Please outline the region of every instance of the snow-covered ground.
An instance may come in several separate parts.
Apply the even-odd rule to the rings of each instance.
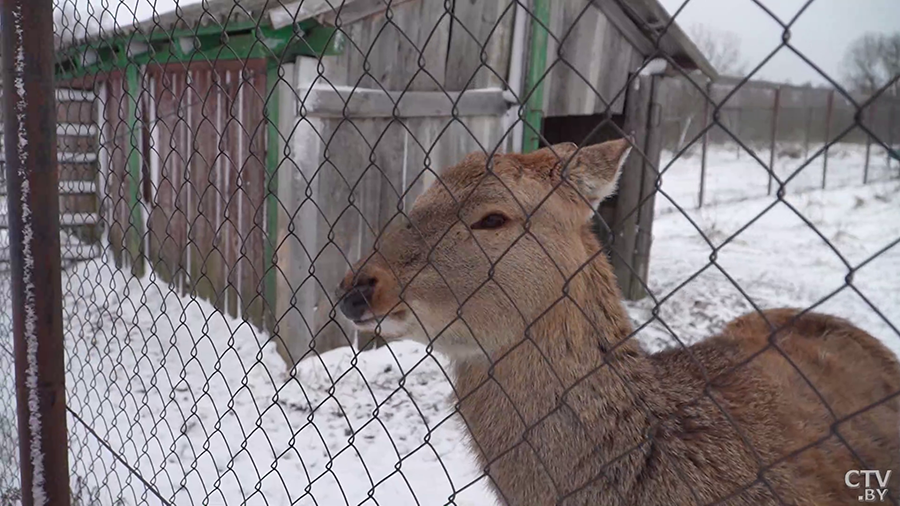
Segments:
[[[287,371],[267,338],[243,323],[218,314],[208,303],[181,296],[154,278],[133,279],[100,260],[71,267],[64,276],[69,405],[104,441],[173,504],[265,504],[269,505],[448,504],[466,505],[493,504],[483,480],[469,486],[480,474],[464,442],[460,423],[453,414],[445,361],[408,342],[357,355],[345,348],[303,361],[293,372]],[[745,176],[755,170],[746,155],[726,168],[712,168],[717,184],[745,200],[681,213],[662,212],[654,222],[650,285],[654,297],[627,304],[636,326],[650,319],[658,302],[660,318],[681,341],[693,342],[711,334],[732,318],[758,307],[791,306],[806,307],[826,299],[818,309],[848,317],[900,353],[900,245],[900,185],[897,181],[806,193],[787,192],[783,203],[765,195],[765,173],[759,168],[762,193]],[[84,504],[159,504],[158,500],[75,419],[70,416],[72,483]],[[689,175],[698,172],[699,157],[677,161],[664,178],[664,190],[689,209]],[[663,325],[654,321],[638,335],[648,348],[657,349],[675,342]],[[717,248],[715,264],[709,263],[713,246]],[[852,270],[852,286],[844,285]]]

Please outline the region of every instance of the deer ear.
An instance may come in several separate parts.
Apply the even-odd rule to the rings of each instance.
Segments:
[[[577,151],[573,150],[567,154],[559,153],[563,160],[559,163],[562,168],[561,177],[574,187],[582,197],[588,200],[593,208],[603,200],[615,192],[618,179],[632,147],[633,140],[629,138],[625,138],[594,145],[586,146]]]

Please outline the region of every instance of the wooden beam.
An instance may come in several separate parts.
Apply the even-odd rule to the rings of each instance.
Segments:
[[[56,95],[57,101],[73,101],[92,102],[94,99],[94,94],[93,90],[63,89],[56,89]]]
[[[641,77],[641,87],[646,89],[648,95],[649,107],[645,137],[644,156],[642,160],[640,203],[635,251],[632,263],[634,272],[630,290],[625,296],[631,300],[639,300],[647,295],[645,287],[649,279],[649,266],[652,241],[652,229],[655,213],[656,186],[660,165],[662,146],[662,112],[666,104],[660,102],[662,75]]]
[[[388,92],[379,89],[321,86],[315,86],[311,88],[299,88],[298,92],[308,115],[323,117],[354,117],[377,118],[400,117],[408,118],[421,117],[479,116],[504,114],[509,106],[502,89],[481,89],[462,92],[430,92],[426,91]]]
[[[640,228],[641,201],[644,188],[645,155],[658,166],[658,158],[653,159],[652,150],[648,146],[648,128],[651,124],[652,76],[646,76],[632,80],[626,94],[624,131],[633,133],[633,149],[622,170],[615,202],[614,220],[611,227],[614,238],[611,247],[611,261],[623,297],[629,300],[636,300],[644,296],[644,291],[638,279],[640,273],[636,260],[638,253],[638,239]],[[644,243],[647,250],[649,252],[649,243]]]

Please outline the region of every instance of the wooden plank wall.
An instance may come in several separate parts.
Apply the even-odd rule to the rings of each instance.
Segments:
[[[263,117],[266,88],[265,61],[234,62],[156,65],[147,66],[142,77],[139,115],[144,123],[142,163],[145,186],[142,197],[147,226],[143,252],[156,274],[183,294],[192,293],[214,304],[219,310],[262,327],[265,308],[263,280],[265,267],[264,242],[266,235],[266,124]],[[118,264],[122,264],[129,211],[129,181],[126,168],[128,136],[126,89],[122,73],[107,78],[102,145],[109,163],[105,187],[110,246]]]
[[[129,205],[130,185],[127,164],[130,126],[127,121],[127,87],[124,72],[115,72],[108,75],[103,88],[105,96],[99,98],[102,102],[103,126],[100,135],[101,155],[107,159],[107,169],[103,175],[105,180],[100,183],[104,190],[101,200],[101,206],[110,248],[115,262],[119,268],[123,267],[128,256],[126,249],[126,236],[130,221],[130,209]],[[81,179],[77,167],[68,168],[66,163],[60,166],[60,179]]]
[[[391,6],[389,18],[384,11],[342,28],[347,41],[345,54],[329,59],[325,72],[331,83],[396,91],[456,91],[503,86],[508,70],[515,2],[508,0],[493,2],[451,2],[452,12],[448,11],[445,0],[419,0]],[[482,64],[482,51],[485,59]]]
[[[625,87],[629,74],[637,70],[644,58],[625,38],[621,33],[590,0],[555,0],[551,3],[550,22],[551,35],[548,40],[547,61],[549,72],[545,81],[544,100],[545,116],[561,116],[590,115],[607,112],[614,115],[623,113],[625,99]]]

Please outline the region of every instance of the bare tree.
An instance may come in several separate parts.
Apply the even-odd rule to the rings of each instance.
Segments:
[[[689,30],[691,38],[701,52],[710,62],[720,75],[724,76],[739,77],[746,73],[746,64],[742,58],[740,49],[741,43],[740,37],[736,33],[718,29],[702,24],[696,24],[691,26]]]
[[[879,92],[883,88],[887,87],[885,94],[895,97],[900,96],[900,86],[897,81],[900,74],[900,31],[892,34],[867,33],[857,39],[848,47],[842,61],[842,71],[844,84],[853,91],[869,95]]]
[[[701,24],[690,25],[689,31],[691,39],[720,75],[724,77],[740,77],[746,74],[746,64],[741,55],[741,40],[737,34]],[[696,86],[686,82],[680,83],[677,87],[678,100],[669,105],[672,117],[677,118],[679,132],[675,141],[675,148],[680,149],[687,139],[687,134],[689,130],[703,124],[702,114],[706,109],[707,98],[702,90],[705,85],[705,78],[696,74],[696,80],[689,76],[688,79],[693,80]]]

